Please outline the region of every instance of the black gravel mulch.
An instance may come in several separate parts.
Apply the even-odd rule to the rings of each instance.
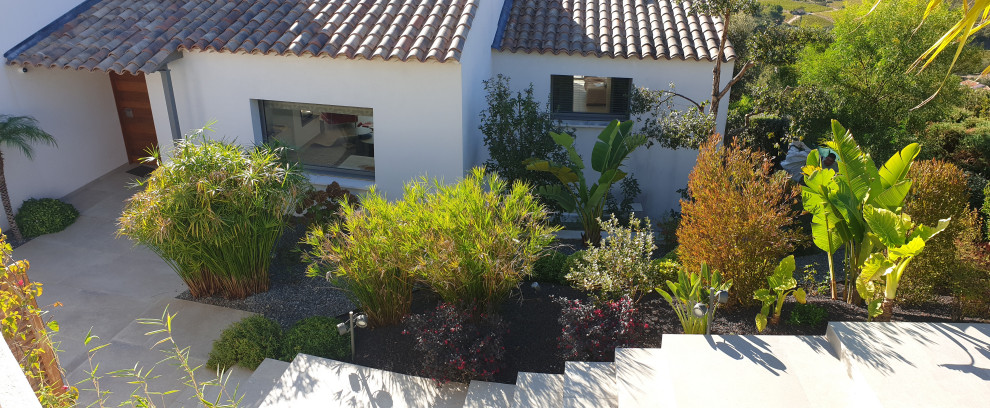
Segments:
[[[558,322],[562,308],[550,297],[586,298],[585,294],[567,286],[543,283],[537,291],[525,282],[515,294],[501,306],[500,314],[511,330],[506,339],[506,354],[504,370],[491,380],[506,383],[515,383],[517,372],[563,373],[564,361],[556,345],[562,328]],[[787,323],[788,316],[796,303],[791,298],[783,307],[781,324],[767,328],[762,334],[757,332],[754,321],[760,307],[745,308],[718,309],[711,333],[718,335],[740,334],[785,335],[825,335],[828,321],[866,321],[866,308],[850,305],[842,301],[833,301],[827,296],[808,296],[808,302],[826,308],[829,317],[817,326],[794,326]],[[416,375],[419,367],[411,336],[401,334],[402,328],[397,326],[356,330],[356,364],[402,373]],[[636,343],[635,347],[660,347],[663,333],[683,333],[675,314],[669,305],[655,293],[644,298],[638,307],[640,320],[649,326]],[[916,308],[895,308],[894,321],[949,322],[949,299]],[[439,298],[424,290],[415,293],[412,313],[430,312],[439,302]]]

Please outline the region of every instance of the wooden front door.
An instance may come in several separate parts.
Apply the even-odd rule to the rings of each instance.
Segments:
[[[111,83],[120,121],[126,151],[129,163],[138,163],[143,158],[149,156],[150,149],[157,147],[157,137],[154,124],[148,91],[144,74],[131,75],[127,74],[117,74],[110,72]]]

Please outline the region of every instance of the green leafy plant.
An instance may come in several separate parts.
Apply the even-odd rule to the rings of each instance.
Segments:
[[[795,228],[797,213],[793,207],[798,191],[790,187],[786,173],[773,171],[773,163],[765,153],[735,145],[721,146],[719,137],[713,137],[701,147],[696,164],[689,177],[690,199],[681,199],[682,217],[677,232],[679,261],[690,270],[695,270],[704,262],[734,282],[734,290],[729,299],[731,305],[751,306],[757,303],[751,296],[756,290],[765,286],[766,279],[773,271],[773,265],[766,259],[780,259],[792,252],[795,246],[804,239],[799,229]]]
[[[172,332],[172,322],[176,315],[169,313],[167,306],[161,318],[153,319],[137,319],[139,324],[151,326],[152,330],[144,334],[148,336],[154,336],[158,339],[151,348],[162,352],[163,358],[150,367],[143,367],[137,364],[132,368],[124,369],[103,373],[99,371],[99,363],[95,362],[98,352],[111,344],[107,343],[98,345],[94,342],[100,339],[89,331],[86,335],[83,342],[85,346],[93,346],[87,350],[88,370],[83,367],[83,373],[88,377],[80,382],[92,384],[93,388],[82,390],[95,393],[95,400],[88,407],[127,406],[155,408],[168,406],[166,397],[180,391],[175,389],[164,391],[154,391],[157,381],[163,377],[154,373],[156,368],[165,363],[178,367],[179,379],[188,389],[192,390],[196,405],[206,408],[235,408],[241,403],[243,396],[238,394],[237,386],[232,390],[227,387],[231,372],[224,370],[218,370],[215,377],[204,380],[201,371],[202,365],[194,365],[189,356],[190,347],[181,347],[175,342]],[[108,377],[124,380],[134,388],[125,400],[116,405],[111,405],[107,400],[115,392],[101,385],[101,380]],[[186,406],[186,401],[177,401],[177,405]]]
[[[80,214],[72,205],[57,199],[50,198],[32,199],[25,200],[14,217],[20,227],[25,238],[31,238],[61,231],[73,223]]]
[[[618,190],[621,190],[621,200],[617,200],[615,191],[610,192],[606,200],[605,211],[618,218],[623,225],[628,225],[630,217],[634,211],[633,204],[642,191],[640,187],[637,179],[630,174],[620,181]]]
[[[883,316],[880,320],[890,320],[898,286],[903,273],[912,260],[924,249],[927,241],[947,227],[950,219],[941,219],[936,227],[929,227],[913,222],[908,214],[900,214],[881,208],[876,208],[868,204],[863,209],[864,219],[870,230],[867,234],[871,245],[879,250],[870,254],[863,264],[856,282],[856,288],[862,298],[867,301],[869,313],[872,318]],[[873,280],[881,280],[884,285],[876,285]]]
[[[218,339],[214,342],[206,364],[211,369],[226,369],[238,365],[253,370],[257,368],[265,358],[280,359],[283,355],[283,332],[278,323],[261,315],[254,315],[234,323],[223,331]]]
[[[597,181],[589,186],[585,177],[583,160],[574,147],[574,136],[551,131],[550,135],[556,143],[563,147],[568,153],[567,162],[562,164],[539,158],[526,159],[526,169],[534,171],[550,173],[558,179],[561,185],[543,186],[537,189],[538,193],[553,200],[566,212],[576,212],[584,230],[583,241],[590,246],[598,246],[601,240],[601,227],[598,220],[602,217],[605,202],[613,184],[622,180],[628,174],[620,169],[624,161],[632,151],[646,142],[645,136],[631,135],[632,121],[620,122],[614,119],[599,135],[592,152],[590,165],[600,175]]]
[[[338,334],[336,327],[339,321],[332,318],[321,316],[314,316],[298,321],[284,334],[284,353],[281,360],[291,362],[298,353],[337,360],[348,358],[351,354],[349,338]]]
[[[782,308],[787,296],[792,294],[797,301],[803,305],[806,301],[806,294],[803,288],[797,287],[798,281],[793,277],[793,273],[796,268],[793,254],[782,260],[768,279],[769,289],[759,289],[754,294],[754,298],[762,303],[762,308],[756,318],[757,331],[761,332],[766,328],[771,307],[773,307],[773,316],[769,318],[769,324],[774,325],[779,324]]]
[[[24,260],[14,261],[12,249],[5,235],[0,234],[0,334],[16,360],[43,407],[48,408],[75,406],[78,390],[63,383],[64,375],[56,357],[51,335],[59,331],[59,324],[51,319],[46,324],[42,318],[46,312],[37,306],[37,298],[43,294],[43,284],[28,280],[29,261]],[[57,302],[55,308],[61,305]]]
[[[870,235],[871,226],[866,219],[866,207],[879,208],[898,217],[911,187],[911,181],[906,177],[920,148],[918,144],[911,144],[892,157],[878,170],[871,157],[859,147],[850,132],[833,119],[832,124],[832,140],[825,144],[838,154],[838,171],[820,167],[820,158],[817,151],[812,151],[803,170],[805,184],[802,188],[802,198],[804,209],[813,215],[812,232],[814,244],[828,254],[833,299],[837,297],[835,290],[835,278],[832,254],[844,246],[846,259],[846,282],[854,282],[869,256],[878,249]],[[851,303],[856,302],[855,292],[847,289],[846,300]]]
[[[990,242],[990,184],[988,184],[984,190],[984,194],[985,198],[982,206],[982,210],[986,227],[986,239]]]
[[[788,318],[787,323],[791,325],[802,326],[817,326],[825,322],[828,317],[828,311],[823,307],[810,303],[796,304],[791,311]]]
[[[186,283],[194,297],[220,295],[230,298],[240,298],[268,290],[268,269],[272,252],[307,181],[298,169],[282,162],[280,150],[261,146],[246,151],[237,145],[208,139],[204,134],[210,128],[203,128],[176,142],[169,161],[162,163],[146,181],[139,182],[143,189],[128,200],[119,221],[118,233],[152,250],[170,265]]]
[[[712,271],[707,264],[702,264],[699,273],[690,273],[684,267],[679,270],[676,283],[668,280],[666,284],[670,292],[668,292],[661,287],[657,287],[656,291],[669,303],[677,315],[685,334],[705,334],[710,323],[709,317],[713,318],[719,302],[712,302],[715,308],[702,316],[695,315],[695,306],[699,304],[707,305],[716,292],[723,290],[728,292],[733,284],[732,280],[724,281],[721,274],[717,271]]]
[[[55,138],[40,128],[38,121],[31,116],[13,116],[0,114],[0,148],[5,149],[10,148],[18,151],[30,160],[33,155],[33,144],[39,143],[57,147]],[[14,240],[19,243],[24,241],[24,237],[21,232],[15,219],[14,210],[11,204],[4,169],[4,152],[0,149],[0,201],[2,201]]]
[[[536,260],[533,264],[533,271],[529,278],[530,280],[538,282],[548,282],[562,284],[566,284],[566,275],[570,269],[565,268],[567,264],[568,255],[558,251],[552,250]]]
[[[600,300],[617,300],[624,296],[629,296],[635,304],[653,288],[662,283],[657,265],[650,260],[656,248],[649,218],[642,220],[632,216],[629,221],[629,227],[622,227],[615,217],[603,222],[602,226],[607,235],[601,246],[588,248],[572,267],[566,279],[579,289],[594,291]]]
[[[513,93],[510,88],[510,78],[500,75],[483,83],[486,91],[487,109],[481,112],[480,121],[480,129],[490,157],[485,163],[485,167],[510,183],[522,180],[534,188],[555,184],[557,180],[550,175],[527,171],[523,163],[527,159],[535,157],[555,162],[566,160],[566,152],[549,136],[551,132],[562,133],[573,133],[573,130],[563,126],[560,121],[554,119],[548,109],[541,106],[534,96],[532,83],[522,92]]]

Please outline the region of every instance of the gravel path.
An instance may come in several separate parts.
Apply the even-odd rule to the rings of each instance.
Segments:
[[[276,250],[269,272],[271,281],[269,291],[238,300],[231,300],[220,297],[192,298],[188,290],[180,294],[176,298],[257,313],[277,321],[285,328],[306,317],[319,316],[337,317],[355,308],[343,291],[329,283],[322,277],[310,278],[305,275],[305,267],[300,260],[300,253],[296,250],[297,244],[303,232],[302,228],[287,229]]]

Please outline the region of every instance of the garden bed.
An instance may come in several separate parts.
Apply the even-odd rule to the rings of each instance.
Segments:
[[[553,296],[584,299],[586,295],[568,286],[543,283],[538,291],[525,282],[501,307],[500,314],[509,327],[509,334],[505,340],[506,348],[505,368],[491,380],[506,383],[515,383],[517,372],[564,373],[564,361],[557,347],[561,328],[558,322],[562,308],[552,300]],[[826,320],[816,326],[793,326],[786,322],[795,304],[792,300],[784,305],[782,322],[777,326],[772,326],[762,333],[757,333],[754,319],[760,308],[718,309],[712,330],[713,334],[816,335],[825,335],[828,321],[866,321],[865,307],[852,306],[841,301],[833,301],[826,296],[808,296],[808,302],[825,308],[829,314]],[[416,375],[419,367],[412,337],[402,334],[402,326],[357,329],[355,364],[402,373]],[[662,333],[683,333],[675,314],[669,305],[654,293],[641,300],[639,307],[639,317],[648,327],[636,342],[635,347],[661,347]],[[895,308],[894,321],[948,322],[949,305],[948,299],[916,308]],[[422,313],[433,310],[440,300],[424,289],[414,294],[413,313]]]

